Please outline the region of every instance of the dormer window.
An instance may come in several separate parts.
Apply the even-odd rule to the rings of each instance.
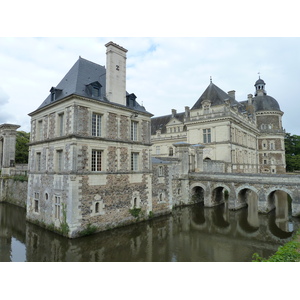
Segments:
[[[102,87],[100,83],[97,81],[91,83],[87,85],[86,86],[86,91],[88,95],[93,97],[98,98],[101,96],[101,87]]]
[[[55,92],[52,92],[51,95],[51,102],[55,101]]]
[[[58,97],[59,95],[62,91],[62,89],[58,89],[53,87],[50,89],[51,97],[51,102],[55,101]]]
[[[101,96],[100,95],[100,88],[95,86],[93,86],[92,91],[92,96],[97,97]]]

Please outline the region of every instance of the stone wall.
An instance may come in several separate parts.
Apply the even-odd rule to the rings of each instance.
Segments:
[[[27,195],[27,181],[13,180],[15,179],[7,178],[0,178],[0,202],[9,202],[9,203],[17,205],[21,207],[26,207]]]

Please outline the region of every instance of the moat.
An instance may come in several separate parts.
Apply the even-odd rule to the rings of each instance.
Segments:
[[[253,253],[257,253],[261,256],[268,257],[276,252],[279,246],[290,240],[293,234],[300,227],[300,219],[289,217],[285,220],[277,218],[274,211],[266,215],[257,214],[248,208],[237,211],[229,211],[226,204],[212,208],[206,208],[201,204],[174,209],[172,214],[160,217],[144,222],[76,239],[68,239],[25,221],[25,209],[6,203],[0,203],[0,262],[7,262],[135,262],[247,262],[252,260]]]

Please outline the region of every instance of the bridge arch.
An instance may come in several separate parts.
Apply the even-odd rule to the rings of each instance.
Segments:
[[[207,189],[205,185],[199,182],[194,182],[190,187],[191,201],[194,203],[204,202],[205,194]]]
[[[246,185],[242,185],[236,189],[236,199],[238,205],[236,206],[242,206],[249,205],[251,201],[258,201],[259,190],[252,186]]]
[[[266,204],[265,209],[268,213],[269,212],[275,209],[276,220],[276,224],[279,226],[288,226],[288,222],[289,218],[293,211],[293,205],[296,205],[293,200],[293,191],[281,186],[274,186],[266,190],[265,194]]]
[[[228,186],[222,183],[218,183],[214,184],[211,190],[211,197],[210,206],[213,206],[218,205],[223,203],[227,200],[231,190]]]

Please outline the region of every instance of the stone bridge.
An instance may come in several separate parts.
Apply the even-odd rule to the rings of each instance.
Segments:
[[[300,217],[300,176],[296,175],[270,174],[254,174],[232,173],[212,173],[194,172],[185,177],[186,186],[189,193],[187,196],[194,202],[204,201],[204,206],[211,207],[224,203],[226,198],[229,210],[236,210],[241,208],[250,204],[255,207],[256,211],[263,213],[267,213],[277,207],[277,201],[283,201],[279,196],[280,192],[288,199],[287,194],[291,199],[291,208],[293,216]]]

